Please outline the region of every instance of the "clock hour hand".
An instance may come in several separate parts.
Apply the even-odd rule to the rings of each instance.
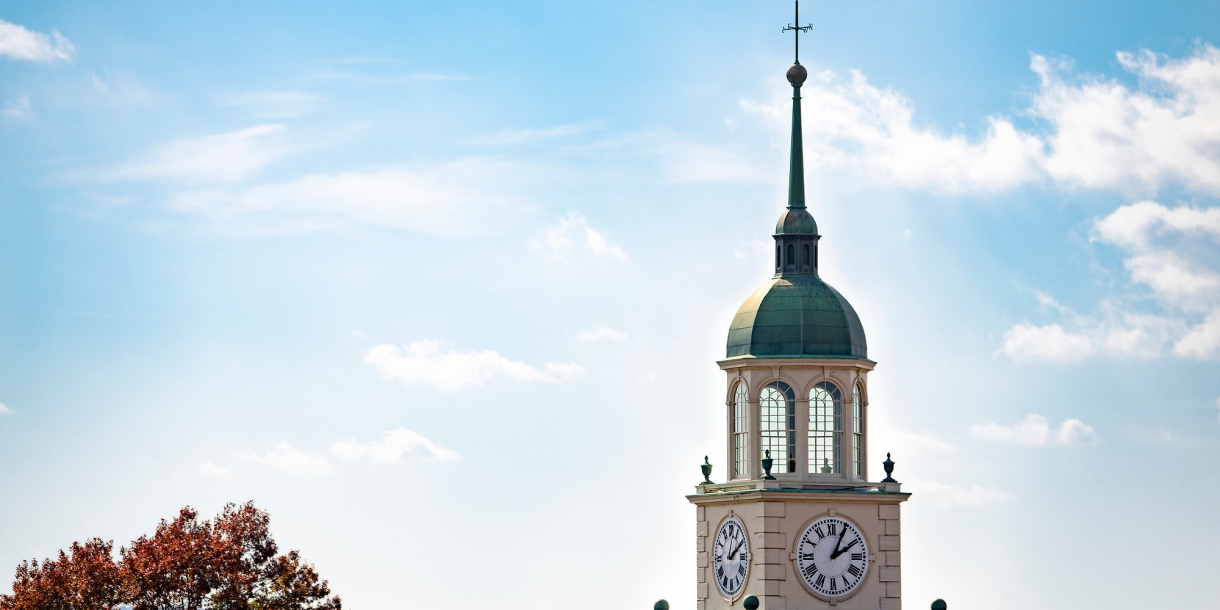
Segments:
[[[840,532],[840,534],[836,542],[836,546],[834,550],[831,555],[831,559],[837,557],[840,553],[839,548],[842,542],[843,538],[846,534],[846,526]]]
[[[739,542],[735,548],[731,551],[728,557],[729,560],[733,560],[738,552],[745,541]]]
[[[845,547],[841,549],[837,550],[831,554],[830,559],[834,559],[846,552],[855,545],[861,541],[858,537],[856,540],[854,540]]]

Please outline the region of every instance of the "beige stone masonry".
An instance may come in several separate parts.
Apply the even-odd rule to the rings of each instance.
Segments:
[[[879,580],[882,582],[900,582],[900,567],[887,566],[879,567]]]
[[[901,550],[900,545],[900,537],[895,535],[880,535],[879,540],[878,549],[882,551],[897,551]]]
[[[900,557],[902,552],[898,551],[886,551],[885,554],[885,565],[890,566],[900,566],[901,564]]]

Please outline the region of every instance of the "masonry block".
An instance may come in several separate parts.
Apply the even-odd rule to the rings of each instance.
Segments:
[[[895,504],[896,505],[878,505],[879,514],[879,518],[883,520],[896,520],[900,518],[900,506]]]
[[[900,551],[888,551],[884,553],[885,557],[885,562],[883,563],[887,566],[901,566],[900,555],[901,555]]]
[[[697,521],[706,521],[706,508],[702,506],[698,506],[696,509],[696,515]]]
[[[879,537],[878,549],[882,551],[900,551],[900,537],[895,535],[883,535]]]
[[[708,585],[706,582],[697,584],[697,599],[704,600],[708,598]]]
[[[900,567],[879,567],[879,580],[882,582],[898,582],[901,580],[900,571]]]
[[[893,598],[901,598],[901,582],[887,582],[885,584],[886,596]]]
[[[765,596],[779,596],[781,592],[780,588],[781,586],[781,581],[766,580],[762,582]]]
[[[780,564],[784,563],[787,554],[785,550],[781,549],[760,549],[754,553],[754,564]]]
[[[760,567],[760,571],[756,572],[755,578],[762,580],[786,580],[786,565],[782,564],[766,564]]]
[[[901,598],[891,598],[888,597],[880,599],[879,606],[881,610],[901,610]]]
[[[886,534],[896,536],[900,534],[900,521],[896,520],[884,520]]]
[[[761,514],[765,517],[782,517],[786,516],[786,504],[782,502],[761,502],[759,505],[761,509]]]
[[[787,544],[786,538],[783,533],[775,532],[761,532],[756,534],[759,540],[757,547],[760,549],[787,549]]]
[[[697,536],[708,536],[708,521],[699,521],[696,528],[697,530]]]
[[[697,554],[697,567],[704,568],[708,566],[708,553],[702,552]]]

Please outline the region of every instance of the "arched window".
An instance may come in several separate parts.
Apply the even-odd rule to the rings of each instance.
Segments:
[[[803,265],[808,266],[812,263],[811,262],[810,245],[806,244],[802,246],[803,253],[802,254],[802,259]]]
[[[852,430],[853,458],[854,466],[853,468],[854,476],[859,477],[863,476],[864,455],[863,440],[863,395],[861,385],[857,383],[854,387],[852,400],[853,408],[853,412],[852,417],[853,421]]]
[[[840,433],[842,429],[842,399],[840,391],[835,385],[829,382],[819,382],[810,390],[808,443],[809,473],[814,474],[837,474],[841,472],[840,463]]]
[[[795,393],[785,382],[773,381],[763,388],[760,394],[760,432],[761,448],[764,452],[768,450],[773,461],[772,473],[790,473],[795,471]]]
[[[778,272],[781,267],[781,246],[777,243],[775,253],[775,266]]]
[[[786,251],[787,258],[786,259],[786,266],[792,267],[796,265],[795,248],[794,244],[788,244]]]
[[[748,413],[747,393],[744,383],[739,383],[734,393],[733,404],[733,477],[744,476],[748,474],[747,451]]]

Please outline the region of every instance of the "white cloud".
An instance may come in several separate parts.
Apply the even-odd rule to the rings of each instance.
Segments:
[[[5,116],[12,118],[22,118],[30,115],[31,111],[31,99],[27,96],[21,96],[18,100],[9,103],[4,106],[3,112]]]
[[[723,184],[770,184],[777,176],[771,168],[759,166],[740,154],[715,147],[675,141],[663,146],[660,150],[666,161],[665,168],[665,177],[667,182],[679,184],[698,183]]]
[[[211,461],[206,461],[198,465],[197,471],[200,476],[220,480],[229,480],[233,478],[233,472],[228,468],[218,466]]]
[[[559,219],[557,223],[546,231],[541,239],[530,241],[530,249],[542,256],[545,261],[556,264],[567,263],[578,243],[582,243],[593,256],[611,258],[623,262],[629,257],[621,248],[610,244],[602,233],[592,228],[583,216],[572,211],[566,216]]]
[[[460,458],[455,452],[441,447],[418,433],[404,428],[385,432],[384,438],[380,441],[361,443],[353,439],[342,440],[332,445],[331,454],[343,460],[357,460],[366,458],[375,463],[397,463],[404,456],[425,461],[451,461]]]
[[[1103,302],[1100,313],[1080,316],[1055,301],[1051,296],[1034,291],[1040,303],[1061,313],[1071,330],[1058,323],[1041,326],[1024,323],[1006,331],[1002,351],[1018,361],[1076,362],[1097,355],[1149,358],[1171,353],[1182,358],[1204,359],[1220,357],[1220,209],[1183,206],[1171,208],[1149,200],[1123,206],[1095,222],[1093,240],[1118,247],[1124,254],[1123,265],[1132,285],[1160,307],[1159,313],[1132,313],[1120,302]]]
[[[7,57],[12,59],[39,62],[70,61],[75,49],[71,42],[54,29],[50,35],[31,31],[22,26],[0,19],[0,57]]]
[[[616,330],[599,326],[593,328],[588,330],[582,331],[577,334],[577,341],[582,342],[611,341],[626,341],[627,335]]]
[[[557,383],[573,379],[583,373],[583,368],[575,363],[548,363],[539,368],[523,362],[510,360],[491,350],[460,352],[442,349],[442,342],[433,340],[421,340],[401,347],[388,344],[375,346],[365,355],[365,362],[373,364],[384,378],[401,381],[410,386],[430,386],[441,392],[454,392],[467,390],[482,386],[487,381],[499,376],[517,381]]]
[[[17,412],[6,405],[0,402],[0,415],[13,415]]]
[[[876,88],[861,73],[852,71],[846,82],[829,71],[811,75],[802,90],[806,165],[813,169],[845,170],[867,174],[878,181],[914,188],[950,192],[998,192],[1029,184],[1053,184],[1064,188],[1085,187],[1150,192],[1171,183],[1214,194],[1220,192],[1220,49],[1201,44],[1188,57],[1172,59],[1143,50],[1139,54],[1117,53],[1118,61],[1126,71],[1139,77],[1140,85],[1134,90],[1114,80],[1072,76],[1069,64],[1033,55],[1030,68],[1039,77],[1039,87],[1026,114],[1048,128],[1043,131],[1019,129],[1010,118],[992,115],[980,137],[944,133],[915,121],[914,103],[895,92]],[[789,89],[782,85],[771,104],[742,101],[745,110],[770,117],[779,131],[786,130]]]
[[[922,480],[909,480],[904,483],[911,491],[917,494],[920,498],[938,506],[945,507],[978,508],[989,505],[1012,503],[1016,499],[1009,493],[996,489],[975,485],[967,487],[958,487],[939,482]]]
[[[1023,446],[1043,446],[1051,444],[1068,445],[1080,444],[1096,440],[1094,429],[1078,419],[1067,419],[1053,432],[1047,419],[1039,414],[1031,414],[1019,423],[1007,426],[994,423],[975,425],[970,428],[971,437],[980,440]]]
[[[334,467],[325,456],[319,453],[308,453],[295,449],[287,442],[280,442],[272,449],[267,449],[261,457],[256,452],[247,450],[236,453],[236,457],[243,460],[262,464],[272,469],[294,476],[304,477],[325,475],[334,471]]]
[[[1040,361],[1063,362],[1077,362],[1092,355],[1096,350],[1091,338],[1083,334],[1066,332],[1062,326],[1055,324],[1040,327],[1028,324],[1021,324],[1010,329],[1004,333],[1004,344],[1001,350],[1006,354],[1021,362]]]
[[[166,180],[216,183],[235,182],[245,179],[287,156],[291,149],[274,136],[282,133],[282,125],[263,125],[239,131],[177,141],[164,146],[146,158],[129,163],[108,173],[109,178]]]

